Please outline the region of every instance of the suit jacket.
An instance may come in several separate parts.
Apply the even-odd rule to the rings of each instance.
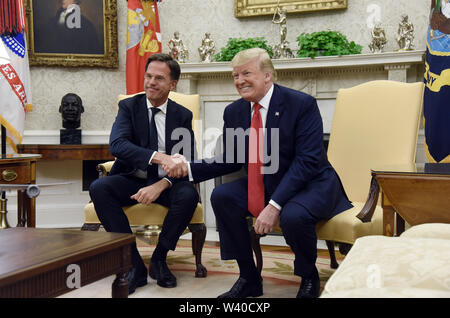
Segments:
[[[316,101],[312,96],[275,84],[266,119],[266,149],[267,156],[273,156],[278,154],[272,153],[271,136],[275,133],[272,129],[278,129],[279,135],[279,166],[275,173],[265,174],[263,179],[266,193],[266,201],[273,200],[282,206],[291,201],[301,204],[308,209],[310,213],[319,218],[329,218],[343,211],[352,207],[346,195],[338,176],[329,162],[323,144],[323,132],[322,119]],[[237,171],[244,166],[248,170],[248,133],[245,138],[245,162],[239,162],[237,149],[239,144],[236,136],[233,143],[227,142],[227,128],[247,130],[250,126],[251,120],[250,102],[241,98],[226,107],[223,117],[224,121],[224,152],[220,157],[223,163],[205,160],[192,163],[191,168],[194,183]],[[272,162],[267,162],[264,167],[270,166]],[[231,143],[235,149],[229,149]],[[229,151],[233,151],[233,156],[229,155]],[[233,163],[228,159],[233,157]]]
[[[110,175],[118,174],[127,175],[133,175],[138,169],[146,171],[148,167],[150,158],[157,149],[149,149],[150,140],[149,115],[145,94],[139,94],[123,100],[119,102],[119,110],[111,131],[110,138],[110,150],[112,155],[116,157],[116,161],[110,171]],[[195,140],[192,128],[192,121],[193,115],[191,111],[169,99],[167,106],[165,130],[165,145],[167,154],[172,154],[175,145],[182,143],[183,147],[181,153],[191,160],[195,160]],[[185,132],[190,136],[182,135],[172,139],[172,132],[178,128],[186,128]],[[181,179],[167,178],[173,183]],[[187,149],[192,150],[190,154],[182,152]],[[156,175],[147,178],[159,178]]]

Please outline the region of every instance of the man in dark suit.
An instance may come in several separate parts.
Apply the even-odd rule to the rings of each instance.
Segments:
[[[110,135],[110,152],[117,158],[107,177],[98,179],[90,186],[90,194],[100,221],[107,232],[133,233],[122,207],[138,203],[149,205],[153,201],[169,208],[163,224],[158,243],[152,256],[149,273],[161,287],[176,287],[176,278],[167,267],[166,258],[168,251],[175,249],[177,241],[191,220],[198,202],[198,193],[188,180],[168,178],[158,165],[171,165],[172,159],[170,155],[174,147],[182,145],[186,149],[195,149],[192,127],[192,112],[168,98],[169,92],[175,88],[180,75],[180,66],[168,54],[154,54],[147,60],[144,84],[145,94],[139,94],[119,102],[119,110]],[[147,285],[147,270],[138,252],[136,244],[132,248],[132,263],[133,267],[127,275],[130,294],[136,287]],[[181,126],[189,133],[189,138],[173,138],[172,132]],[[190,154],[184,154],[193,160],[195,151]]]
[[[297,297],[306,298],[318,297],[320,284],[318,273],[315,264],[317,253],[316,223],[322,219],[327,219],[351,207],[338,176],[328,161],[323,144],[323,133],[322,120],[315,99],[306,94],[274,84],[275,71],[269,56],[265,50],[256,48],[239,52],[232,61],[234,83],[242,98],[227,106],[224,112],[224,153],[213,160],[205,160],[187,165],[178,164],[177,168],[184,168],[173,172],[169,167],[163,167],[172,176],[189,175],[192,180],[199,182],[239,170],[243,165],[248,172],[248,176],[215,188],[211,196],[211,201],[216,217],[220,240],[222,259],[236,259],[240,270],[240,277],[231,290],[218,297],[227,298],[257,297],[263,294],[262,279],[254,263],[246,217],[252,215],[256,217],[254,228],[258,234],[269,233],[279,219],[285,240],[295,254],[294,273],[302,278]],[[250,133],[242,134],[250,128]]]

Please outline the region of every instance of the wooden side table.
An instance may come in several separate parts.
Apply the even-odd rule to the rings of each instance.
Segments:
[[[383,222],[383,229],[384,235],[390,236],[399,235],[405,230],[405,221],[412,226],[425,223],[450,223],[450,164],[437,164],[427,163],[425,164],[397,165],[378,167],[372,170],[372,175],[381,188],[382,194]]]
[[[84,144],[78,145],[56,144],[22,144],[18,146],[18,153],[36,154],[40,154],[42,160],[114,160],[114,157],[110,153],[108,144]]]
[[[0,183],[5,184],[36,184],[36,162],[41,156],[38,154],[7,154],[0,157]],[[18,190],[18,214],[18,221],[17,226],[20,227],[35,227],[36,223],[36,204],[35,198],[30,199],[24,190]]]
[[[64,144],[22,144],[18,146],[18,153],[37,154],[41,155],[41,160],[47,161],[74,160],[78,160],[82,161],[82,187],[83,191],[88,191],[90,183],[98,177],[96,166],[101,162],[111,161],[115,159],[115,157],[111,155],[108,144],[80,144],[76,145]]]

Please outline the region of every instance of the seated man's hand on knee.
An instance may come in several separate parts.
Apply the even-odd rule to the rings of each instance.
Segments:
[[[280,211],[272,205],[268,204],[262,211],[256,220],[254,227],[256,233],[259,234],[266,234],[272,231],[279,217]]]
[[[164,190],[168,188],[170,184],[167,180],[163,179],[161,179],[161,180],[149,186],[144,187],[140,189],[139,190],[136,194],[133,195],[129,198],[133,199],[142,204],[149,205],[157,199]]]

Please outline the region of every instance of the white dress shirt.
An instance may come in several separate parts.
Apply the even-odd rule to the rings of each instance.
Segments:
[[[257,103],[261,105],[260,111],[259,109],[262,122],[262,127],[264,127],[264,136],[265,134],[265,130],[267,118],[268,110],[272,96],[274,88],[274,87],[273,83],[271,87],[264,97]],[[272,200],[268,202],[279,210],[283,209],[282,208],[279,204]],[[254,104],[256,103],[251,102],[251,118],[253,117],[254,109]]]
[[[155,118],[152,118],[152,113],[151,108],[154,107],[148,99],[146,99],[149,116],[149,124],[153,120],[155,120],[155,123],[158,134],[158,147],[157,152],[164,154],[166,153],[165,144],[165,131],[166,117],[168,100],[165,101],[161,106],[157,107],[161,110],[155,114]],[[166,175],[166,174],[160,165],[158,167],[158,174],[160,178]],[[148,164],[152,165],[151,161],[156,153],[153,153]]]
[[[265,129],[268,110],[273,92],[274,86],[272,85],[271,87],[264,97],[257,103],[261,105],[260,112],[261,117],[262,121],[262,127],[264,127]],[[251,118],[253,117],[254,109],[254,102],[250,102],[251,112]]]

